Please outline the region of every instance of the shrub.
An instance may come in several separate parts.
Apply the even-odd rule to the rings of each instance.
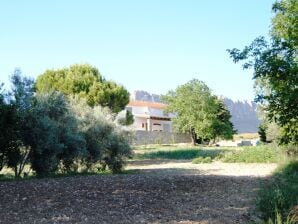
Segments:
[[[66,171],[70,171],[75,160],[85,153],[85,141],[77,129],[76,118],[74,117],[66,100],[62,94],[58,92],[53,92],[46,94],[41,94],[36,96],[36,100],[29,117],[27,128],[29,133],[28,134],[26,143],[31,147],[30,157],[32,168],[37,174],[39,176],[46,176],[58,170],[58,165],[62,162],[62,166]]]
[[[243,147],[243,149],[229,153],[225,154],[222,159],[223,162],[238,163],[274,163],[278,161],[279,155],[279,151],[270,147],[271,146],[259,146],[255,147]]]
[[[108,167],[113,173],[119,172],[122,170],[124,163],[124,159],[130,157],[132,153],[129,143],[129,133],[122,130],[121,126],[117,126],[117,120],[115,115],[107,108],[103,108],[99,106],[92,108],[87,105],[84,101],[77,102],[73,101],[72,106],[74,112],[79,122],[79,126],[80,132],[84,135],[86,142],[86,147],[87,153],[83,160],[82,159],[82,163],[86,168],[86,170],[92,170],[97,163],[101,163],[101,169],[104,170]]]
[[[276,221],[278,217],[276,216],[277,212],[281,217],[278,219],[287,220],[288,217],[293,217],[297,216],[298,194],[298,161],[296,160],[288,163],[282,166],[276,171],[271,180],[263,185],[258,193],[258,197],[257,206],[261,213],[264,220],[272,219],[270,220]]]

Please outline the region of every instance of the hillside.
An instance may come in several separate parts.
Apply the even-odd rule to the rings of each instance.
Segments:
[[[234,125],[235,129],[237,129],[239,134],[240,133],[255,133],[258,131],[258,127],[260,123],[260,121],[257,116],[257,104],[253,102],[243,101],[234,101],[230,99],[225,97],[221,97],[229,110],[232,116],[231,120]],[[135,92],[131,94],[131,99],[135,100],[155,102],[160,102],[160,95],[156,94],[151,94],[145,91],[141,90],[133,91]]]

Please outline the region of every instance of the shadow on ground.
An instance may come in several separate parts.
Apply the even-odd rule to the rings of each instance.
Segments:
[[[135,174],[103,176],[85,176],[48,179],[37,179],[25,181],[0,182],[0,223],[8,224],[13,223],[230,223],[249,223],[256,218],[254,214],[254,199],[260,178],[206,175],[199,175],[201,171],[182,170],[178,173],[176,169],[166,169],[158,170],[154,169]]]

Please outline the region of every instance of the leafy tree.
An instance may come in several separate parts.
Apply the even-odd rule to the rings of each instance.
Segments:
[[[12,87],[12,92],[6,95],[5,100],[3,94],[1,94],[0,101],[1,106],[0,111],[0,127],[1,131],[0,138],[1,147],[0,160],[0,167],[4,167],[2,166],[5,165],[13,169],[15,173],[15,176],[20,176],[25,166],[28,161],[29,152],[29,148],[24,145],[24,135],[27,131],[23,129],[25,123],[27,122],[26,116],[31,105],[33,94],[33,80],[22,76],[20,70],[16,69],[11,77]]]
[[[67,96],[72,97],[85,98],[89,106],[95,106],[100,105],[104,107],[109,107],[113,112],[117,113],[124,109],[129,101],[129,93],[123,86],[119,85],[112,81],[108,81],[104,79],[96,68],[90,65],[86,64],[76,64],[67,68],[55,70],[48,70],[37,78],[36,84],[37,92],[44,93],[48,92],[52,90],[59,91],[63,93]]]
[[[168,104],[167,111],[177,113],[177,117],[173,118],[173,125],[175,129],[184,133],[190,133],[192,138],[192,143],[195,144],[197,138],[205,139],[206,138],[210,139],[212,136],[214,120],[216,119],[216,115],[217,109],[214,98],[211,94],[211,92],[207,85],[203,82],[196,79],[194,79],[183,85],[177,87],[175,91],[171,90],[164,96],[162,98],[163,101]]]
[[[216,109],[216,119],[214,119],[211,131],[212,135],[213,143],[219,137],[223,138],[224,139],[232,139],[234,134],[237,132],[234,130],[232,122],[230,121],[231,117],[230,111],[228,110],[222,100],[218,99],[215,96],[214,98]]]
[[[21,154],[19,149],[20,143],[19,136],[20,138],[19,122],[19,118],[17,114],[17,110],[15,106],[5,102],[5,96],[1,91],[0,95],[0,170],[5,166],[14,168],[15,174],[17,177],[19,174],[19,170],[17,165],[18,165],[20,158],[20,154]],[[1,84],[0,89],[1,90],[2,86]]]
[[[237,49],[228,50],[235,63],[246,59],[246,61],[243,66],[244,69],[250,68],[254,68],[254,76],[257,93],[256,101],[265,104],[268,112],[268,117],[270,121],[275,121],[281,128],[281,143],[292,143],[297,144],[298,140],[298,51],[298,2],[295,0],[283,0],[273,4],[273,10],[275,15],[272,21],[271,41],[267,42],[263,37],[257,39],[250,45],[246,47],[241,51]]]

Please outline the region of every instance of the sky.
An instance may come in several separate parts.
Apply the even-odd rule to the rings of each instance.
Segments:
[[[233,48],[241,49],[259,36],[268,37],[272,15],[271,6],[275,0],[124,0],[43,0],[11,0],[0,2],[0,82],[4,82],[8,89],[9,77],[15,68],[20,68],[24,75],[35,78],[46,70],[63,68],[76,63],[88,63],[98,68],[100,72],[106,79],[115,81],[124,86],[131,92],[135,90],[144,90],[151,93],[162,94],[195,78],[205,82],[216,95],[222,95],[235,100],[253,100],[254,96],[252,74],[252,70],[243,71],[241,64],[234,64],[226,50]]]

